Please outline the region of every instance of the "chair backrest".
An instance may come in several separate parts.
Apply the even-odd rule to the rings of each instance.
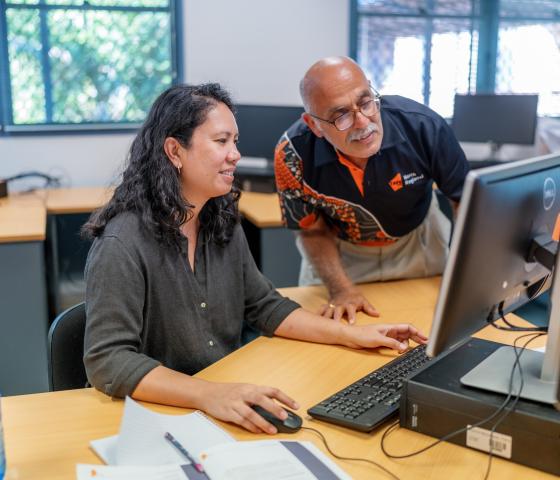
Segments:
[[[59,314],[50,327],[48,335],[48,352],[49,386],[51,391],[64,390],[82,388],[87,385],[87,378],[83,360],[85,326],[86,320],[85,303],[83,302],[70,308]]]

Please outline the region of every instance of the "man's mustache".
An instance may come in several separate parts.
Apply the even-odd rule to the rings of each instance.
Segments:
[[[379,132],[379,127],[374,123],[372,121],[369,125],[362,129],[351,132],[348,138],[348,141],[353,141],[361,139],[366,137],[372,133],[375,132]]]

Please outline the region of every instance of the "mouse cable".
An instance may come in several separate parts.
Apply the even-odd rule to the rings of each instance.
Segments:
[[[400,480],[398,476],[393,473],[385,467],[371,459],[355,457],[347,457],[341,456],[333,452],[333,451],[328,444],[326,439],[322,432],[316,429],[308,427],[303,426],[302,429],[311,431],[319,435],[325,447],[330,454],[334,457],[340,460],[351,461],[357,461],[369,463],[382,470],[396,480]]]
[[[535,339],[543,335],[542,331],[519,336],[514,342],[515,359],[510,376],[509,387],[509,391],[503,403],[489,416],[473,424],[449,433],[426,446],[420,449],[406,454],[396,455],[389,453],[385,445],[385,442],[389,435],[396,430],[399,425],[399,421],[394,422],[388,426],[381,438],[381,448],[383,452],[388,458],[395,459],[402,459],[412,457],[422,453],[449,439],[454,437],[462,433],[489,422],[497,417],[498,419],[493,426],[490,435],[489,444],[492,445],[492,436],[496,428],[515,407],[520,397],[521,389],[516,393],[512,408],[506,408],[513,396],[513,380],[516,368],[521,371],[520,361],[520,356],[529,344]],[[488,478],[492,458],[493,448],[490,448],[487,468],[484,479]],[[517,341],[527,337],[532,337],[518,350]],[[500,416],[504,411],[504,415]]]

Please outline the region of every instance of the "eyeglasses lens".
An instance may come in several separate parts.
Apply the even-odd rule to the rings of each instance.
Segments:
[[[341,131],[347,130],[354,124],[355,118],[355,111],[350,111],[346,113],[335,119],[334,123],[336,128]],[[372,99],[360,105],[359,109],[361,113],[367,117],[373,116],[378,110],[378,100]]]

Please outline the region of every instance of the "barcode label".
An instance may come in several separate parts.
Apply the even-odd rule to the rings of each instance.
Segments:
[[[466,442],[467,446],[486,452],[490,452],[490,445],[492,448],[492,454],[500,456],[511,460],[512,442],[512,438],[511,436],[495,432],[493,433],[489,430],[476,427],[467,429]]]

